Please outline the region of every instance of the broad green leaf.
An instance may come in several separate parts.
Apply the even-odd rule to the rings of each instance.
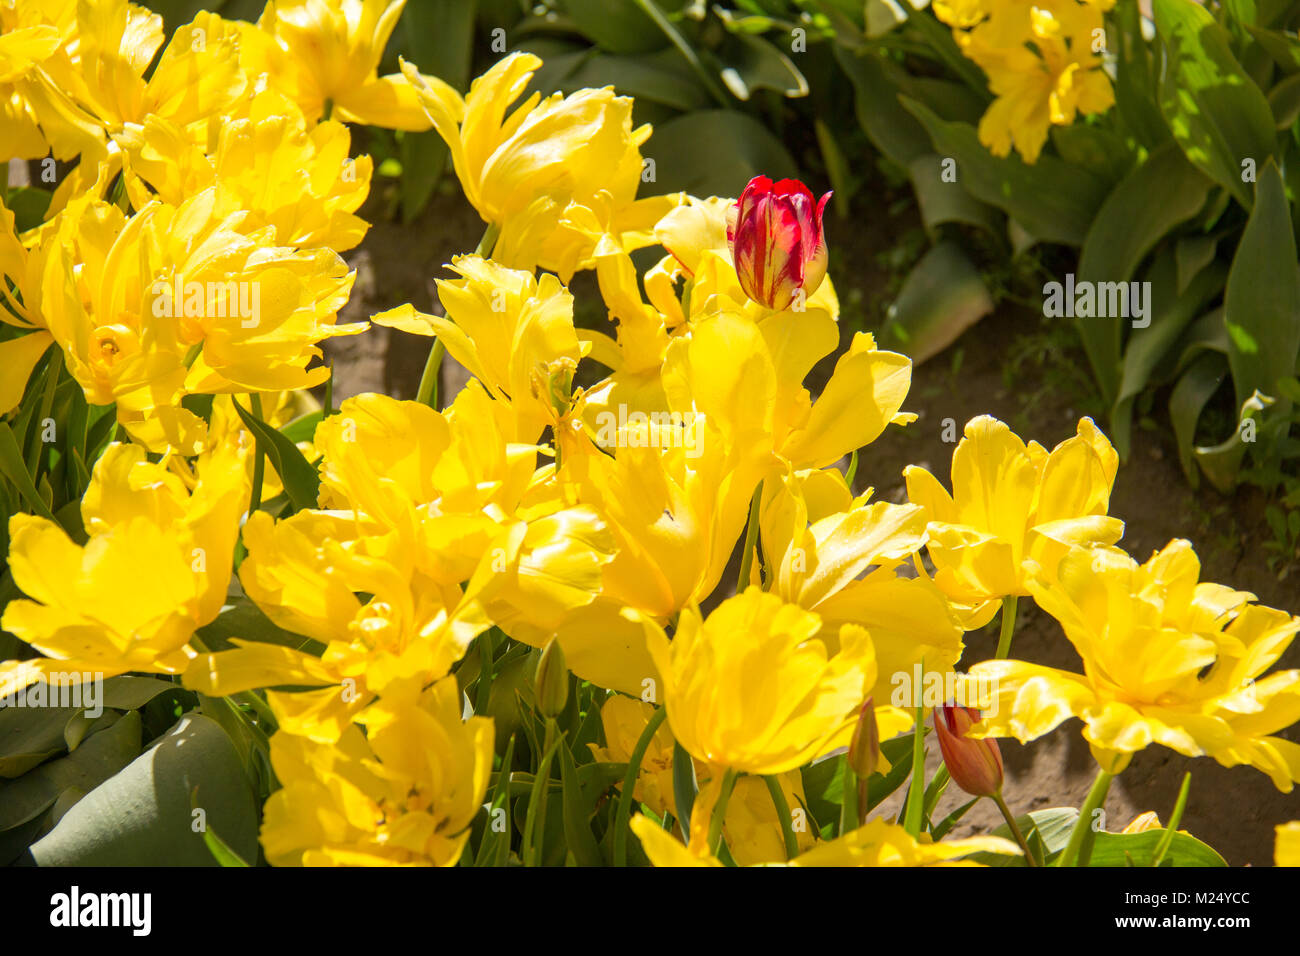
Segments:
[[[1288,77],[1277,84],[1268,92],[1268,101],[1274,116],[1277,129],[1285,130],[1295,123],[1300,114],[1300,74]]]
[[[706,108],[711,102],[706,90],[674,49],[663,49],[651,53],[619,55],[596,52],[579,60],[575,69],[568,73],[558,88],[566,92],[587,88],[597,88],[612,84],[618,93],[634,97],[638,102],[648,101],[662,104],[683,112]]]
[[[15,486],[26,504],[36,513],[50,520],[55,520],[54,515],[36,487],[23,459],[21,449],[8,423],[0,422],[0,474]]]
[[[1068,126],[1052,126],[1050,133],[1052,142],[1061,158],[1072,165],[1084,169],[1113,186],[1118,183],[1134,166],[1135,157],[1120,135],[1105,127],[1078,122]]]
[[[1300,346],[1300,269],[1297,265],[1297,250],[1289,206],[1281,176],[1275,164],[1270,161],[1260,167],[1254,208],[1239,243],[1228,278],[1224,304],[1225,322],[1231,341],[1229,359],[1238,407],[1257,390],[1273,397],[1278,394],[1276,381],[1295,372]],[[1283,415],[1290,413],[1290,402],[1282,402],[1276,411]]]
[[[917,366],[942,351],[978,320],[993,311],[993,301],[982,276],[957,243],[947,239],[930,249],[909,273],[897,298],[888,309],[880,337],[881,347],[897,350],[909,355]]]
[[[1163,828],[1131,834],[1101,832],[1097,833],[1088,867],[1150,867],[1155,850],[1167,832]],[[1161,865],[1176,867],[1226,867],[1227,863],[1220,854],[1206,844],[1185,832],[1180,831],[1174,833]]]
[[[1169,411],[1174,429],[1180,464],[1189,483],[1195,488],[1199,483],[1199,476],[1194,463],[1194,441],[1197,423],[1204,406],[1221,385],[1227,373],[1227,363],[1223,355],[1207,351],[1190,364],[1175,386],[1169,398]]]
[[[659,126],[642,149],[643,155],[656,163],[656,192],[686,191],[694,195],[737,196],[753,176],[763,174],[774,179],[797,176],[797,166],[783,145],[758,121],[742,113],[725,110],[706,110],[685,115]],[[706,142],[709,149],[700,149]]]
[[[1245,429],[1248,421],[1252,422],[1257,435],[1265,431],[1264,411],[1275,402],[1256,391],[1243,405],[1236,425],[1228,438],[1214,446],[1199,446],[1194,449],[1195,460],[1205,474],[1211,485],[1221,492],[1227,493],[1235,486],[1249,444],[1257,439],[1254,435],[1247,441]]]
[[[994,235],[1000,232],[1004,217],[996,208],[974,198],[958,182],[944,181],[944,158],[933,153],[917,156],[907,167],[913,186],[922,220],[928,232],[934,237],[940,224],[951,222],[959,222],[977,226]]]
[[[1196,276],[1213,260],[1216,255],[1219,237],[1211,235],[1180,237],[1175,246],[1175,252],[1177,272],[1177,292],[1181,295]]]
[[[833,49],[837,61],[854,87],[856,114],[859,124],[875,146],[894,163],[906,169],[918,156],[933,153],[928,134],[915,118],[905,110],[899,100],[900,87],[890,78],[896,67],[872,53],[857,55],[837,45]]]
[[[1105,283],[1128,282],[1147,253],[1164,235],[1202,210],[1211,182],[1184,158],[1177,146],[1168,144],[1156,150],[1119,183],[1102,204],[1087,233],[1079,263],[1079,282]],[[1122,319],[1078,318],[1076,324],[1104,398],[1114,402],[1119,384]]]
[[[0,830],[5,830],[27,822],[47,810],[66,789],[76,787],[88,793],[118,772],[139,754],[141,743],[141,721],[138,713],[130,712],[107,729],[86,739],[77,750],[64,757],[44,763],[13,780],[0,780]]]
[[[1226,279],[1227,265],[1217,263],[1197,273],[1188,289],[1175,291],[1174,286],[1180,279],[1181,263],[1175,265],[1176,255],[1166,253],[1158,257],[1146,275],[1146,281],[1150,282],[1151,322],[1149,327],[1132,331],[1124,354],[1119,392],[1111,416],[1111,437],[1122,458],[1127,459],[1130,450],[1132,405],[1137,396],[1152,383],[1153,376],[1162,365],[1173,367],[1177,359],[1176,350],[1183,332],[1206,304],[1220,293]]]
[[[564,832],[568,849],[574,856],[576,863],[581,866],[600,866],[604,864],[592,828],[592,806],[578,778],[573,757],[566,744],[562,739],[557,755],[561,770]]]
[[[808,81],[786,54],[765,39],[737,33],[718,56],[721,65],[720,76],[730,92],[742,101],[747,101],[759,90],[772,90],[788,98],[806,97],[809,91]]]
[[[317,503],[320,480],[315,468],[309,464],[294,443],[277,430],[244,409],[236,398],[234,405],[245,426],[253,433],[258,448],[270,461],[281,479],[287,494],[296,510],[315,508]]]
[[[631,0],[563,0],[563,8],[579,31],[603,51],[611,53],[642,53],[660,49],[666,45],[667,39],[652,20]]]
[[[1092,221],[1107,194],[1104,181],[1055,157],[1042,155],[1034,165],[1025,164],[1018,156],[995,157],[981,144],[975,127],[969,123],[945,121],[916,100],[904,96],[900,99],[904,107],[918,119],[928,132],[936,154],[957,160],[957,181],[977,198],[999,207],[1016,219],[1023,228],[1040,240],[1075,245],[1082,244]]]
[[[0,778],[16,778],[49,758],[65,752],[67,748],[63,731],[69,721],[83,710],[78,707],[26,707],[6,706],[0,709]]]
[[[1072,807],[1057,807],[1032,812],[1016,817],[1017,826],[1030,844],[1040,841],[1046,857],[1050,858],[1064,849],[1068,843],[1071,831],[1078,817],[1079,809]],[[1027,866],[1023,857],[997,854],[980,853],[973,855],[968,859],[991,866]],[[1007,839],[1011,838],[1010,828],[1005,823],[992,834]]]
[[[1290,74],[1300,71],[1300,37],[1280,31],[1247,27],[1248,31],[1272,58],[1284,73]]]
[[[1261,169],[1275,148],[1273,116],[1265,97],[1232,54],[1229,36],[1206,9],[1192,0],[1153,0],[1154,20],[1169,59],[1160,87],[1160,106],[1174,137],[1189,159],[1215,181],[1231,190],[1241,204],[1249,208],[1254,197],[1243,179],[1243,162],[1249,160]]]
[[[1170,132],[1154,96],[1156,69],[1152,62],[1153,53],[1159,54],[1145,39],[1142,32],[1142,16],[1137,3],[1121,3],[1116,5],[1113,15],[1117,40],[1115,85],[1116,111],[1122,123],[1142,145],[1151,150],[1169,140]]]
[[[232,638],[280,645],[315,654],[323,652],[324,646],[314,639],[288,631],[278,626],[247,596],[241,595],[224,605],[216,618],[196,632],[208,649],[213,651],[229,649],[234,646],[231,642]]]
[[[233,851],[245,861],[256,858],[258,817],[252,788],[243,772],[233,743],[217,723],[200,715],[188,714],[150,749],[104,783],[94,788],[47,834],[30,847],[33,859],[41,866],[111,866],[170,865],[213,866],[217,864],[195,822],[214,828]],[[84,751],[97,738],[91,738],[77,753]],[[125,723],[137,714],[129,713],[119,724]],[[199,817],[193,811],[195,806],[204,812]]]

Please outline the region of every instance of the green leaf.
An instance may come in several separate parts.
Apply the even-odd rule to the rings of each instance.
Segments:
[[[1118,134],[1103,126],[1075,123],[1069,126],[1052,126],[1050,135],[1057,152],[1067,163],[1086,170],[1109,184],[1117,184],[1133,167],[1135,158],[1133,153]]]
[[[1225,322],[1231,338],[1229,360],[1238,407],[1257,390],[1276,397],[1278,379],[1295,373],[1300,347],[1300,270],[1297,266],[1297,247],[1285,188],[1276,165],[1270,161],[1260,168],[1255,205],[1237,248],[1225,290]],[[1282,402],[1276,411],[1283,415],[1290,413],[1290,402]]]
[[[1044,861],[1065,849],[1079,812],[1076,807],[1057,807],[1032,812],[1016,817],[1017,826],[1030,844],[1040,844],[1043,850]],[[1026,866],[1025,858],[1018,856],[1006,856],[998,854],[978,853],[968,859],[991,866],[1005,867]],[[1011,831],[1004,823],[992,834],[1007,839],[1011,839]]]
[[[905,352],[918,365],[943,350],[982,317],[992,312],[994,303],[981,275],[956,242],[945,240],[929,250],[910,272],[895,302],[889,307],[880,337],[881,347]]]
[[[1277,129],[1284,130],[1291,126],[1300,116],[1300,73],[1284,79],[1274,86],[1268,93],[1268,101],[1274,116]]]
[[[1089,867],[1151,867],[1156,850],[1165,836],[1165,829],[1155,829],[1133,834],[1102,832],[1097,833],[1089,863]],[[1173,833],[1161,865],[1176,867],[1226,867],[1227,863],[1222,856],[1206,844],[1185,832]]]
[[[241,594],[222,607],[216,618],[196,632],[206,647],[214,651],[229,649],[233,647],[231,639],[236,638],[289,647],[318,655],[324,651],[324,645],[314,639],[285,630],[277,625],[248,597]]]
[[[428,130],[419,132],[404,131],[400,144],[401,166],[402,170],[401,205],[403,221],[409,223],[418,218],[429,202],[446,167],[449,149],[436,131]]]
[[[1262,29],[1247,26],[1247,30],[1270,56],[1284,73],[1290,74],[1300,71],[1300,38],[1282,31]]]
[[[1202,210],[1211,182],[1184,158],[1177,146],[1169,144],[1156,150],[1117,185],[1100,208],[1087,233],[1079,263],[1079,283],[1128,282],[1143,258],[1164,235]],[[1122,324],[1118,318],[1101,319],[1090,317],[1075,321],[1104,399],[1114,402],[1119,385]]]
[[[612,84],[620,94],[631,96],[637,100],[658,103],[683,112],[706,108],[712,102],[699,81],[674,49],[664,49],[652,53],[619,55],[596,52],[580,57],[574,70],[568,73],[558,88],[566,92],[587,88],[598,88]]]
[[[138,713],[130,712],[107,729],[92,735],[68,756],[42,764],[16,779],[0,781],[0,830],[6,830],[27,822],[47,810],[66,789],[73,787],[89,792],[121,770],[139,754],[141,742],[141,720]]]
[[[1197,423],[1205,405],[1222,383],[1227,371],[1227,362],[1223,356],[1213,352],[1207,352],[1198,357],[1186,370],[1175,386],[1169,398],[1169,412],[1173,423],[1180,464],[1189,483],[1195,488],[1200,482],[1194,462],[1194,441]]]
[[[979,227],[993,235],[1000,234],[1005,217],[995,207],[974,198],[960,184],[944,180],[944,159],[933,152],[917,156],[907,166],[911,178],[923,224],[933,239],[938,235],[938,225],[950,222],[959,222]]]
[[[774,179],[798,176],[797,165],[781,143],[758,121],[742,113],[724,110],[705,110],[682,116],[659,126],[643,149],[643,155],[656,162],[656,192],[686,191],[694,195],[736,196],[755,175],[767,175]],[[709,144],[707,151],[700,148],[703,142]]]
[[[102,784],[89,791],[51,831],[30,847],[33,859],[41,866],[99,866],[174,865],[213,866],[217,863],[196,823],[216,829],[234,853],[245,860],[256,858],[258,817],[252,788],[241,767],[234,745],[218,724],[203,715],[187,714],[158,743]],[[88,748],[98,735],[79,748],[78,755]],[[201,818],[192,813],[194,806],[204,810]],[[139,716],[130,712],[120,724]]]
[[[1232,54],[1229,35],[1205,8],[1191,0],[1152,0],[1157,31],[1167,50],[1168,64],[1160,85],[1160,107],[1175,138],[1189,159],[1216,182],[1231,190],[1240,203],[1249,209],[1253,198],[1242,179],[1243,161],[1252,159],[1257,167],[1262,167],[1275,149],[1273,116],[1265,97]]]
[[[1113,13],[1117,36],[1115,89],[1116,111],[1123,124],[1145,148],[1151,150],[1170,140],[1170,132],[1153,96],[1155,71],[1152,62],[1153,49],[1143,36],[1142,27],[1143,20],[1138,3],[1121,3],[1116,6]]]
[[[7,706],[0,709],[0,778],[17,778],[51,757],[65,752],[67,748],[63,730],[70,719],[83,711],[81,707],[23,707]]]
[[[304,457],[292,441],[242,407],[237,399],[232,402],[246,427],[253,433],[258,449],[269,459],[283,483],[286,493],[297,510],[314,508],[317,504],[320,480],[316,470]]]
[[[698,791],[694,763],[690,755],[679,743],[674,743],[673,766],[674,811],[685,833],[690,833],[692,812]]]
[[[904,109],[899,99],[900,88],[893,78],[899,69],[871,52],[857,55],[837,45],[832,49],[837,62],[854,87],[856,116],[861,127],[876,148],[897,165],[905,168],[918,157],[933,152],[928,135],[918,121]]]
[[[1132,407],[1137,396],[1150,385],[1157,370],[1163,365],[1172,366],[1177,357],[1175,351],[1184,331],[1205,305],[1220,293],[1227,276],[1227,265],[1218,263],[1197,273],[1189,288],[1175,293],[1174,286],[1180,279],[1181,263],[1175,265],[1176,254],[1166,253],[1157,257],[1145,278],[1150,283],[1151,323],[1147,328],[1133,330],[1124,354],[1118,395],[1111,415],[1112,439],[1122,458],[1127,459],[1130,449]]]
[[[1177,292],[1180,296],[1187,288],[1190,283],[1216,256],[1218,241],[1218,236],[1206,235],[1204,236],[1189,236],[1181,238],[1176,242],[1175,251],[1177,274]]]
[[[203,838],[209,851],[220,866],[225,867],[249,867],[250,865],[237,853],[210,827],[206,827],[203,831]]]
[[[732,94],[742,101],[747,101],[758,91],[764,89],[774,91],[788,98],[806,97],[809,91],[808,81],[787,55],[765,39],[737,33],[718,55],[722,65],[720,73],[722,80]]]
[[[603,51],[620,54],[649,52],[664,47],[668,41],[652,19],[631,0],[563,0],[563,8],[579,31]]]
[[[941,156],[956,158],[958,181],[975,197],[1002,209],[1038,240],[1075,245],[1082,244],[1095,214],[1105,198],[1106,188],[1104,181],[1055,157],[1042,155],[1034,165],[1025,164],[1018,156],[995,157],[981,144],[975,127],[968,123],[944,120],[919,102],[902,96],[902,105],[920,121],[929,134],[935,152]]]
[[[565,840],[568,849],[574,856],[576,863],[581,866],[602,866],[604,862],[591,826],[592,806],[578,780],[573,756],[562,739],[558,753],[563,791],[563,817]]]
[[[8,423],[0,422],[0,474],[14,485],[28,506],[36,513],[52,521],[55,519],[50,507],[40,495],[25,464],[20,447]]]

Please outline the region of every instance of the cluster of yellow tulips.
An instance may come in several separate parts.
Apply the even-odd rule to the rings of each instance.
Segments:
[[[1077,717],[1101,770],[1058,864],[1086,863],[1096,835],[1087,825],[1111,778],[1150,743],[1264,771],[1285,792],[1300,778],[1300,746],[1275,734],[1300,719],[1300,670],[1268,672],[1300,628],[1300,619],[1200,577],[1196,554],[1178,539],[1141,564],[1116,547],[1123,523],[1107,513],[1118,457],[1090,419],[1050,452],[989,417],[973,418],[952,455],[950,487],[922,468],[907,468],[905,504],[853,492],[859,452],[891,425],[905,426],[911,361],[857,333],[815,399],[803,381],[841,342],[818,202],[801,183],[755,178],[737,201],[677,194],[638,198],[648,127],[633,128],[631,102],[607,89],[520,99],[541,61],[507,54],[461,94],[410,64],[388,77],[375,70],[403,0],[273,0],[255,25],[201,13],[164,45],[161,18],[125,0],[0,0],[0,158],[73,160],[42,223],[18,234],[9,209],[0,210],[0,414],[39,399],[25,384],[51,346],[90,404],[114,406],[114,437],[91,462],[77,532],[39,509],[11,516],[7,562],[19,590],[1,620],[34,654],[0,664],[0,698],[61,672],[167,674],[203,698],[224,698],[264,736],[277,785],[263,806],[261,848],[271,865],[649,862],[659,865],[935,865],[997,855],[1049,862],[1009,811],[1006,833],[954,839],[930,813],[947,780],[1004,808],[998,736],[1030,741]],[[339,253],[360,243],[372,163],[351,155],[347,122],[438,131],[486,234],[438,285],[441,315],[400,306],[370,320],[428,341],[431,361],[417,402],[364,393],[315,411],[315,430],[296,443],[279,433],[327,377],[318,343],[368,327],[336,322],[354,279]],[[1083,661],[1080,674],[1012,657],[1016,601],[1028,596],[1057,621]],[[197,634],[235,600],[251,601],[287,641],[247,634],[212,648]],[[592,269],[611,322],[610,333],[575,327],[569,280]],[[444,351],[470,371],[470,382],[440,411],[429,397]],[[871,817],[899,761],[912,760],[909,796],[897,820]],[[899,697],[900,676],[954,674],[952,701]],[[997,659],[963,661],[964,636],[1002,611]],[[927,786],[921,755],[929,707],[946,766]],[[836,819],[807,791],[817,768],[836,767]],[[1278,861],[1298,862],[1300,830],[1281,828]],[[663,254],[642,273],[631,253],[653,247]]]

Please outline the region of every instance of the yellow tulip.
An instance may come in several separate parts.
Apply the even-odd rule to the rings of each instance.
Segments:
[[[755,777],[741,777],[736,781],[727,808],[722,832],[736,862],[742,866],[786,860],[784,831],[766,783]],[[661,818],[675,811],[673,780],[674,739],[668,725],[662,722],[650,741],[641,763],[632,798],[647,806]],[[607,747],[590,746],[597,761],[627,762],[656,707],[650,703],[615,694],[600,707]],[[816,838],[810,818],[806,814],[806,801],[801,774],[796,770],[779,775],[778,780],[791,813],[797,815],[790,825],[802,850],[812,846]],[[697,818],[708,822],[719,788],[709,786],[721,773],[703,762],[694,761],[697,782],[702,786],[693,811]]]
[[[241,24],[241,66],[251,79],[262,78],[294,99],[309,122],[315,122],[332,107],[335,116],[343,121],[410,131],[428,130],[430,123],[408,83],[397,75],[379,76],[377,70],[387,44],[404,7],[406,0],[271,0],[257,25]]]
[[[1083,674],[1013,660],[985,661],[971,668],[970,678],[993,680],[995,707],[969,736],[1013,736],[1023,742],[1038,738],[1072,716],[1084,721],[1083,734],[1101,763],[1122,769],[1131,755],[1154,742],[1188,756],[1209,755],[1225,766],[1248,764],[1268,774],[1278,789],[1288,793],[1300,775],[1300,745],[1272,735],[1300,719],[1300,669],[1263,674],[1279,658],[1300,628],[1300,618],[1251,603],[1253,595],[1210,583],[1198,583],[1200,564],[1187,541],[1175,540],[1142,565],[1115,548],[1075,549],[1062,561],[1055,582],[1035,574],[1028,583],[1037,603],[1058,620],[1083,662]]]
[[[350,724],[337,743],[324,744],[282,732],[271,737],[271,762],[282,788],[271,795],[264,808],[261,840],[268,862],[276,866],[454,866],[469,839],[469,825],[482,806],[492,768],[494,733],[492,719],[477,717],[461,720],[461,694],[453,678],[438,681],[416,700],[380,701],[359,715],[367,733]]]
[[[539,281],[530,272],[508,269],[491,260],[475,256],[454,257],[451,268],[463,278],[437,281],[439,298],[447,313],[446,318],[418,312],[408,304],[373,317],[372,322],[415,334],[439,337],[452,357],[469,370],[498,400],[509,404],[518,422],[512,440],[532,444],[557,417],[551,399],[539,386],[549,370],[565,367],[572,370],[585,351],[574,332],[572,296],[553,275],[543,274]]]
[[[979,124],[980,141],[995,155],[1007,156],[1013,146],[1028,164],[1036,162],[1052,125],[1071,125],[1079,113],[1086,115],[1104,112],[1114,103],[1114,91],[1092,40],[1103,27],[1103,13],[1113,5],[1113,0],[1080,3],[1075,0],[1043,0],[1033,4],[979,0],[950,0],[934,4],[938,18],[953,27],[954,38],[964,54],[984,70],[995,98]]]
[[[1112,544],[1122,535],[1123,522],[1106,514],[1119,456],[1089,418],[1080,419],[1076,436],[1057,445],[1050,453],[1036,442],[1025,445],[1005,424],[987,415],[970,420],[952,458],[952,495],[947,492],[933,475],[916,465],[904,468],[909,500],[925,508],[929,516],[927,550],[936,569],[935,582],[954,602],[979,606],[1009,595],[1029,594],[1024,561],[1031,558],[1050,574],[1071,545]]]
[[[663,698],[674,737],[692,756],[713,765],[754,774],[784,773],[849,742],[860,706],[876,681],[876,663],[869,635],[864,629],[849,625],[840,630],[838,652],[832,655],[816,636],[822,624],[817,616],[754,587],[721,603],[704,621],[695,610],[683,610],[671,644],[658,628],[649,623],[648,644],[663,682]],[[906,715],[882,707],[882,737],[888,738],[908,726]]]
[[[925,577],[906,577],[899,573],[924,543],[925,513],[918,506],[870,502],[871,488],[855,499],[840,470],[798,471],[765,483],[760,513],[761,544],[768,565],[766,588],[789,602],[816,612],[823,620],[821,638],[834,648],[835,635],[843,624],[857,623],[870,630],[881,676],[874,692],[882,700],[890,700],[893,675],[909,672],[924,659],[927,671],[953,668],[962,654],[962,630],[942,593]]]
[[[301,249],[326,247],[340,253],[360,243],[368,225],[355,214],[368,195],[373,163],[368,156],[349,158],[351,140],[347,125],[331,120],[308,128],[295,103],[268,89],[249,101],[246,116],[226,118],[217,134],[215,150],[209,156],[206,143],[195,143],[180,128],[162,117],[150,116],[142,125],[130,124],[116,138],[125,153],[126,190],[135,208],[144,208],[154,197],[174,207],[211,186],[218,185],[216,211],[223,216],[244,213],[241,233],[272,225],[277,244]]]
[[[649,125],[632,129],[632,99],[615,95],[612,88],[581,90],[567,97],[557,93],[543,100],[536,93],[506,115],[542,62],[530,53],[512,53],[475,80],[464,99],[444,82],[420,75],[410,63],[401,67],[440,136],[447,142],[464,194],[486,223],[500,230],[495,256],[507,266],[529,270],[537,266],[567,275],[585,261],[606,231],[617,235],[619,246],[629,250],[647,242],[651,223],[672,204],[659,198],[635,204],[643,163],[639,148],[651,134]],[[604,224],[588,225],[590,216]]]
[[[1282,867],[1295,867],[1300,866],[1300,821],[1293,821],[1286,824],[1278,825],[1275,829],[1276,834],[1275,853],[1275,865]]]
[[[973,853],[995,853],[1015,856],[1022,853],[1014,843],[997,837],[984,836],[934,842],[928,840],[928,835],[919,840],[913,837],[901,826],[877,819],[832,841],[821,843],[787,863],[774,864],[796,867],[822,866],[846,867],[976,866],[981,864],[959,859]],[[687,847],[644,815],[638,815],[631,820],[631,826],[654,865],[658,867],[717,866],[723,865],[697,842]]]
[[[225,600],[240,517],[247,505],[248,485],[242,451],[226,446],[200,461],[194,488],[165,464],[148,462],[140,446],[111,444],[97,462],[82,505],[82,518],[89,539],[84,546],[74,543],[59,525],[37,516],[22,514],[11,516],[9,564],[16,584],[30,597],[9,602],[0,625],[47,657],[0,664],[0,698],[49,672],[93,672],[106,677],[133,671],[176,674],[182,672],[194,655],[188,644],[195,631],[215,618]]]

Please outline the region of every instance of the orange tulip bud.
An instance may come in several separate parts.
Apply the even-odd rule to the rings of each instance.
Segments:
[[[728,238],[741,287],[751,299],[771,309],[782,310],[789,308],[801,291],[805,299],[816,291],[826,275],[827,254],[822,225],[822,212],[832,193],[827,193],[817,202],[804,184],[796,180],[784,179],[774,184],[768,177],[758,176],[749,182],[736,205],[728,211]]]
[[[963,790],[972,796],[987,797],[999,793],[1003,783],[1003,763],[996,740],[967,738],[966,732],[982,718],[978,710],[951,704],[946,704],[934,711],[934,721],[938,739],[944,761],[952,780]]]

